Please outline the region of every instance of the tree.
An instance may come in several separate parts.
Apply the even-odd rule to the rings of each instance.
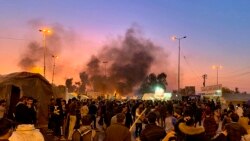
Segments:
[[[158,87],[160,87],[166,91],[167,81],[166,82],[167,76],[165,73],[161,73],[157,75],[153,73],[151,73],[147,76],[146,77],[142,83],[140,87],[140,93],[153,93],[155,92],[155,88]]]
[[[89,82],[88,74],[85,72],[81,72],[79,75],[79,76],[81,80],[79,87],[79,93],[83,94],[84,93],[86,92],[86,86]]]
[[[230,88],[224,87],[222,87],[222,93],[231,93],[229,94],[234,93],[234,91],[229,89]]]

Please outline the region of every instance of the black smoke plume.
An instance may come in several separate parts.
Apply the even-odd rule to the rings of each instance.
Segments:
[[[36,65],[40,60],[41,59],[43,58],[43,51],[44,51],[42,47],[41,48],[37,42],[30,42],[25,52],[22,54],[21,59],[19,62],[19,65],[22,69],[27,70],[27,69],[29,70],[35,67],[36,67]]]
[[[127,30],[124,36],[118,39],[118,41],[112,41],[111,44],[105,46],[100,52],[97,56],[93,56],[87,65],[87,72],[94,90],[96,91],[114,93],[112,92],[116,91],[123,95],[126,95],[132,92],[134,87],[139,85],[145,78],[149,72],[150,69],[153,63],[156,61],[155,56],[164,54],[163,48],[156,46],[153,42],[148,39],[143,38],[139,31],[137,27],[132,27]],[[163,55],[162,58],[166,58]]]
[[[52,71],[52,65],[51,65],[53,61],[52,56],[60,56],[61,50],[68,47],[72,47],[72,45],[74,41],[75,35],[76,35],[72,29],[64,27],[63,25],[56,23],[52,24],[51,24],[46,28],[52,31],[51,32],[51,33],[46,34],[46,49],[47,47],[46,56],[46,65],[47,71]],[[37,34],[40,34],[41,40],[37,41],[30,42],[28,45],[26,50],[24,50],[24,51],[20,57],[20,62],[19,60],[18,64],[23,70],[31,70],[31,68],[40,66],[42,69],[43,63],[44,50],[43,37],[43,33],[39,33],[39,29],[44,29],[44,26],[47,25],[43,21],[38,19],[34,19],[29,21],[28,24],[31,28],[33,31],[37,31]],[[71,43],[71,46],[67,45]]]

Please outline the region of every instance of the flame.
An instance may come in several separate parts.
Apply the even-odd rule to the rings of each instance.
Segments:
[[[39,67],[34,67],[30,69],[30,72],[35,73],[37,73],[42,74],[43,72],[43,68]]]

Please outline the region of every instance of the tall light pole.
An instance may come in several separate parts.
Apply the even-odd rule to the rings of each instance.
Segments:
[[[104,65],[105,69],[105,78],[107,74],[106,73],[106,66],[108,62],[109,61],[103,61],[103,63],[105,66]]]
[[[55,65],[55,62],[58,57],[59,56],[52,55],[53,60],[54,62],[53,63],[53,67],[52,80],[52,85],[54,81]]]
[[[178,37],[174,36],[171,38],[174,40],[178,40],[178,90],[177,90],[179,95],[180,92],[180,57],[181,43],[180,41],[183,39],[187,38],[187,36]]]
[[[217,73],[217,87],[219,83],[218,82],[218,73],[219,69],[222,69],[222,66],[220,65],[213,65],[212,68],[215,69],[216,69]]]
[[[50,30],[46,29],[39,29],[39,33],[40,31],[43,35],[43,39],[44,53],[44,76],[46,79],[46,54],[47,50],[46,45],[46,34],[52,32]]]

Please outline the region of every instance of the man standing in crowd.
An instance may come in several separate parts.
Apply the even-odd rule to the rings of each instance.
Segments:
[[[241,106],[239,105],[241,104],[237,104],[236,108],[236,112],[240,118],[241,117],[243,116],[243,110]]]
[[[6,101],[4,100],[0,100],[0,119],[4,118],[6,113]]]
[[[80,129],[75,130],[72,136],[72,141],[97,141],[98,139],[96,135],[96,131],[92,129],[91,124],[92,122],[91,117],[90,115],[86,115],[81,118],[82,125],[78,128]]]
[[[225,128],[228,134],[227,138],[228,140],[229,141],[241,141],[241,137],[247,134],[247,132],[245,128],[243,127],[238,123],[239,117],[236,113],[233,113],[230,115],[231,119],[232,122],[225,125]]]
[[[23,119],[20,119],[23,117],[21,116],[27,107],[26,105],[26,101],[27,97],[23,96],[17,104],[16,106],[15,113],[15,119],[17,122]]]
[[[106,135],[104,141],[131,141],[131,133],[130,133],[128,128],[123,125],[125,119],[125,115],[121,113],[119,114],[117,114],[117,123],[113,124],[112,124],[108,127],[106,131]]]
[[[91,116],[91,118],[94,123],[94,129],[96,129],[96,118],[97,110],[98,110],[95,104],[95,101],[93,101],[89,107],[89,113]]]
[[[34,118],[35,115],[32,114],[37,114],[32,110],[34,110],[32,106],[33,102],[33,98],[29,97],[27,100],[27,105],[21,104],[20,104],[15,108],[20,108],[15,110],[18,114],[17,119],[18,125],[15,131],[14,131],[9,139],[9,141],[44,141],[44,137],[43,136],[39,130],[35,128],[34,124],[36,120]]]
[[[29,116],[28,117],[32,124],[36,124],[37,123],[37,119],[36,114],[37,114],[35,108],[33,104],[34,104],[34,99],[32,97],[28,97],[27,100],[26,104],[28,108],[28,114]]]
[[[51,99],[50,100],[50,104],[48,106],[48,132],[47,130],[48,133],[53,132],[54,124],[52,116],[53,117],[55,103],[55,99],[53,98]]]
[[[10,141],[8,140],[12,133],[13,127],[13,123],[9,120],[5,118],[1,118],[3,119],[0,119],[0,141]]]
[[[136,110],[136,114],[135,112],[136,119],[139,118],[139,119],[136,123],[136,125],[135,136],[138,137],[140,136],[142,129],[142,123],[145,116],[143,114],[140,118],[140,116],[142,113],[144,109],[143,107],[143,103],[140,103],[138,108]]]
[[[76,98],[73,98],[71,104],[69,106],[69,127],[68,140],[72,140],[72,136],[74,129],[74,127],[76,123],[76,116],[77,102],[76,104],[77,100]]]
[[[157,126],[155,122],[156,122],[157,115],[153,112],[152,112],[150,113],[149,114],[147,118],[149,123],[149,124],[145,126],[145,127],[144,131],[143,129],[140,136],[140,140],[143,141],[159,141],[163,139],[166,135],[166,133],[164,129],[158,126]]]
[[[210,110],[206,110],[205,112],[206,114],[203,124],[206,134],[207,138],[212,139],[216,134],[217,128],[218,130],[218,125],[215,120],[213,115]]]

